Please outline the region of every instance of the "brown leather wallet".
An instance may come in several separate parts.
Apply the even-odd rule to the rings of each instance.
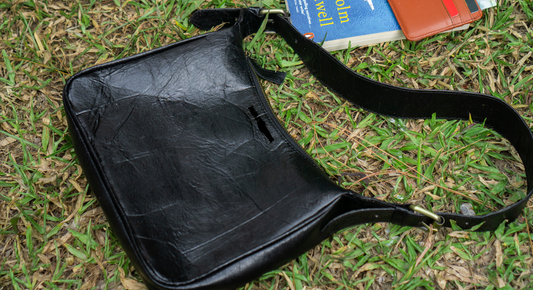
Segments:
[[[482,17],[482,11],[475,0],[427,0],[423,1],[415,0],[388,0],[404,34],[408,40],[414,41],[470,23]]]

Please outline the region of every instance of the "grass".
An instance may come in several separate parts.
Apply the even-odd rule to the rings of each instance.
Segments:
[[[24,1],[6,0],[0,6],[0,289],[143,289],[143,285],[107,224],[78,163],[68,133],[60,94],[67,78],[84,68],[145,51],[201,33],[188,22],[189,14],[199,7],[243,7],[241,3],[226,0],[204,1],[179,0],[49,1]],[[345,187],[365,195],[393,202],[411,202],[421,204],[436,211],[459,212],[461,205],[469,203],[477,214],[489,213],[515,201],[525,194],[525,177],[520,159],[507,141],[481,124],[452,120],[402,120],[379,116],[354,107],[325,89],[304,67],[292,50],[277,36],[261,34],[249,39],[244,46],[250,55],[265,67],[288,72],[287,80],[281,86],[262,82],[272,107],[288,131],[319,164]],[[431,236],[419,229],[386,224],[360,225],[340,232],[292,262],[246,285],[247,289],[533,289],[533,234],[533,205],[532,201],[516,222],[501,225],[496,232],[475,233],[455,227]],[[489,10],[467,30],[434,36],[417,42],[399,41],[333,52],[335,56],[357,72],[377,80],[405,87],[462,90],[486,93],[501,98],[516,108],[528,124],[532,125],[533,5],[528,0],[508,0]],[[246,4],[282,8],[275,0]]]

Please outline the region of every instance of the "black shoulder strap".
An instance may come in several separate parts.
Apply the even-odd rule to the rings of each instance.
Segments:
[[[434,113],[441,119],[471,119],[477,122],[485,122],[485,125],[495,130],[510,141],[520,155],[526,171],[528,194],[516,203],[493,213],[481,216],[468,216],[446,213],[436,213],[445,219],[444,226],[451,226],[450,221],[455,221],[460,227],[467,229],[483,223],[478,229],[479,231],[494,230],[505,220],[512,221],[519,216],[533,192],[533,134],[528,126],[517,112],[505,102],[497,98],[483,94],[455,91],[407,89],[378,82],[358,74],[343,64],[321,47],[301,34],[280,14],[270,14],[267,27],[283,37],[299,56],[313,75],[329,89],[350,102],[372,112],[398,118],[431,118]],[[210,9],[196,11],[191,18],[192,24],[204,30],[223,23],[227,26],[238,24],[244,37],[258,30],[265,17],[259,8],[247,9]],[[416,226],[432,220],[425,215],[411,211],[405,211],[406,205],[396,206],[396,211],[389,222],[400,224]],[[348,219],[366,219],[369,213],[358,213],[344,218]],[[389,212],[391,207],[382,210]],[[377,212],[374,207],[372,213]]]

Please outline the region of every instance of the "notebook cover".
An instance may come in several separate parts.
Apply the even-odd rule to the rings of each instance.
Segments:
[[[388,0],[402,30],[408,40],[416,41],[456,27],[470,23],[481,18],[482,12],[475,0],[428,0],[424,1],[412,0]]]

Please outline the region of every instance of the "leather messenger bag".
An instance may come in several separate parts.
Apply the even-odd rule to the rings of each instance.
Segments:
[[[517,112],[502,100],[487,95],[454,91],[413,90],[380,83],[357,74],[320,47],[297,32],[281,14],[267,15],[259,8],[198,10],[190,20],[201,29],[208,29],[224,23],[224,28],[143,53],[86,69],[70,78],[64,90],[64,104],[76,153],[92,188],[114,232],[149,289],[233,289],[295,258],[343,228],[364,223],[387,222],[406,226],[435,225],[451,226],[451,220],[464,229],[475,227],[480,231],[494,230],[503,220],[516,220],[532,194],[533,137],[529,128]],[[247,57],[243,48],[243,38],[257,31],[268,16],[267,28],[283,37],[319,81],[342,98],[369,111],[400,118],[429,118],[435,113],[440,118],[474,120],[494,129],[510,141],[522,158],[527,176],[528,193],[511,206],[484,216],[465,216],[457,214],[421,212],[411,204],[394,204],[367,197],[338,186],[306,153],[283,128],[271,109],[257,77],[277,82],[283,81],[283,75],[263,69]]]

